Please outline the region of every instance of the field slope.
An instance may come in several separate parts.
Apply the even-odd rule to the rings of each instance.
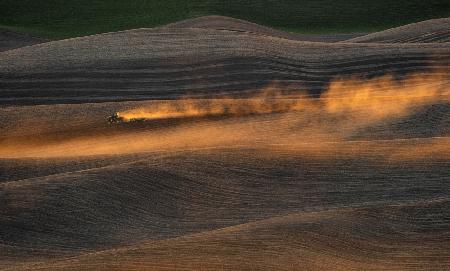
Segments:
[[[384,43],[423,43],[446,42],[450,42],[450,18],[444,18],[440,19],[435,19],[411,24],[363,36],[347,40],[347,42],[361,42]]]
[[[229,19],[216,22],[217,17],[206,17],[201,23],[210,27],[194,28],[182,27],[186,22],[159,28],[145,28],[50,42],[0,53],[2,60],[0,64],[1,83],[0,104],[25,104],[72,103],[153,99],[174,99],[188,94],[197,97],[210,97],[220,95],[242,95],[256,92],[272,85],[277,85],[287,91],[307,90],[314,95],[319,95],[334,77],[354,75],[371,77],[389,74],[399,75],[422,71],[439,74],[448,64],[450,56],[447,43],[411,44],[318,43],[302,41],[300,37],[241,22]],[[212,27],[213,21],[221,27]],[[241,31],[229,31],[237,27]]]
[[[231,18],[211,16],[156,28],[144,28],[48,42],[0,52],[0,270],[371,270],[450,270],[450,76],[450,44],[445,42],[411,43],[338,42],[332,43],[303,41],[301,37]],[[410,34],[409,26],[396,31],[395,38]]]

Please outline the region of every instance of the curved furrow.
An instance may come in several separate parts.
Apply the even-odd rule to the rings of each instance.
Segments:
[[[35,98],[38,104],[46,99],[52,103],[56,101],[73,102],[110,100],[108,93],[115,96],[115,100],[138,98],[174,98],[184,94],[199,95],[232,93],[246,89],[262,89],[273,81],[283,85],[295,84],[319,93],[333,77],[347,75],[377,76],[387,73],[400,73],[447,68],[450,57],[445,46],[432,44],[428,46],[332,44],[300,42],[241,34],[233,35],[219,31],[199,29],[178,29],[163,28],[152,30],[135,30],[48,43],[1,53],[4,60],[0,69],[2,76],[0,82],[2,103],[9,103],[12,96],[31,101]],[[193,35],[197,37],[194,48],[191,40]],[[42,58],[51,52],[55,58]],[[16,61],[18,56],[28,62]],[[109,48],[102,51],[98,51],[100,47]],[[13,63],[7,59],[16,59]]]
[[[190,20],[166,27],[125,31],[51,42],[0,53],[0,104],[0,137],[0,270],[366,270],[447,270],[450,266],[450,187],[448,183],[450,146],[449,45],[442,42],[448,33],[447,18],[372,35],[378,42],[348,41],[340,43],[306,42],[254,24],[222,17]],[[207,116],[216,105],[226,113],[217,116]],[[114,116],[129,117],[130,122],[109,122]],[[394,39],[403,43],[379,44]],[[272,90],[283,93],[271,97]]]
[[[48,267],[57,270],[74,270],[81,265],[87,270],[107,270],[116,269],[139,270],[161,270],[172,269],[197,270],[202,267],[211,270],[256,269],[261,270],[302,270],[305,265],[310,270],[321,270],[331,267],[336,270],[360,269],[369,270],[400,270],[422,268],[440,269],[448,267],[450,263],[450,254],[445,250],[435,250],[434,247],[448,248],[449,233],[447,228],[450,221],[446,215],[441,213],[441,208],[448,208],[448,199],[443,200],[419,201],[402,204],[394,204],[353,208],[343,208],[327,211],[293,213],[215,230],[168,239],[146,242],[137,245],[92,253],[87,253],[74,258],[18,267],[17,270],[43,270]],[[425,238],[439,233],[441,239]],[[429,220],[426,215],[434,214],[434,221]],[[439,222],[440,226],[436,228],[431,225]],[[429,227],[435,229],[417,231]],[[423,242],[417,243],[419,237]]]
[[[324,210],[338,206],[356,206],[367,203],[418,200],[442,197],[449,193],[448,188],[441,180],[446,176],[447,164],[432,164],[416,168],[415,164],[394,166],[368,160],[346,158],[339,161],[331,161],[326,165],[314,159],[305,159],[301,155],[288,158],[281,153],[275,156],[259,156],[252,149],[239,151],[225,149],[219,153],[188,152],[158,159],[152,155],[140,162],[32,179],[23,184],[2,186],[1,197],[6,204],[1,207],[1,223],[8,235],[2,235],[1,243],[11,246],[33,247],[57,253],[112,247],[139,242],[143,240],[165,238],[228,226],[290,212],[306,210]],[[386,186],[386,177],[390,180]]]

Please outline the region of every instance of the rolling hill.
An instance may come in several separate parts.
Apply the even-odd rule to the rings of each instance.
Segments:
[[[256,92],[275,83],[287,91],[306,90],[315,95],[319,95],[334,77],[348,75],[372,77],[389,73],[398,75],[427,70],[433,74],[447,67],[449,56],[448,45],[436,43],[422,44],[374,44],[350,43],[322,43],[301,41],[299,36],[292,37],[280,32],[246,23],[239,25],[244,31],[233,31],[210,28],[189,28],[172,26],[150,29],[139,29],[50,42],[0,53],[2,60],[0,64],[1,83],[0,103],[6,104],[17,103],[37,104],[54,103],[70,103],[129,100],[158,99],[174,99],[188,94],[198,97],[208,97],[220,95],[242,95]],[[237,24],[232,20],[225,20],[219,28],[232,29]],[[202,21],[206,26],[208,21],[215,21],[216,17],[208,17]]]
[[[347,40],[347,42],[356,42],[389,43],[427,43],[446,42],[450,42],[450,18],[444,18],[442,19],[435,19],[411,24],[363,36]]]
[[[446,270],[450,268],[450,216],[449,195],[450,141],[449,42],[407,43],[426,36],[406,26],[387,33],[396,43],[346,41],[334,43],[304,41],[304,37],[230,18],[209,16],[156,28],[143,28],[48,42],[0,52],[0,270],[344,270]],[[142,115],[144,120],[112,123],[107,119],[113,113]],[[446,26],[448,20],[438,20],[427,31]],[[175,112],[182,117],[169,117]]]

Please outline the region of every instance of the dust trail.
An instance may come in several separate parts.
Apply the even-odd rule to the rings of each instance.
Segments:
[[[184,98],[177,101],[169,101],[155,104],[150,107],[143,107],[117,112],[118,116],[122,118],[126,122],[132,121],[137,119],[144,120],[172,119],[175,118],[191,118],[224,116],[231,117],[241,117],[259,114],[284,113],[299,110],[305,101],[297,97],[301,95],[294,96],[284,94],[273,86],[263,90],[258,94],[246,99],[235,99],[226,96],[214,99],[200,99]]]
[[[252,97],[245,99],[232,99],[226,96],[219,99],[194,99],[186,98],[173,102],[158,103],[148,107],[141,107],[123,111],[117,113],[125,122],[137,119],[154,120],[161,119],[224,116],[239,117],[257,114],[284,113],[305,110],[320,111],[330,114],[349,114],[353,116],[358,112],[365,117],[369,117],[371,121],[408,114],[409,108],[414,105],[423,105],[432,103],[450,93],[441,86],[447,81],[444,75],[435,75],[431,77],[423,74],[413,74],[402,80],[397,80],[393,77],[388,75],[368,80],[357,78],[342,78],[332,81],[327,91],[322,94],[319,100],[305,98],[305,92],[301,91],[295,96],[285,94],[275,86],[268,87]],[[427,81],[434,80],[434,85],[424,85],[420,84],[426,77]]]
[[[119,154],[158,151],[180,151],[188,149],[217,148],[235,146],[242,146],[272,151],[277,148],[285,148],[290,152],[326,157],[340,155],[380,156],[384,158],[403,160],[408,158],[419,159],[430,157],[444,157],[450,153],[450,140],[441,139],[421,145],[422,151],[414,147],[417,142],[387,143],[364,143],[350,144],[349,140],[357,133],[376,124],[391,121],[409,116],[432,104],[450,102],[449,81],[448,73],[414,74],[398,80],[389,75],[366,80],[359,78],[342,78],[334,80],[320,98],[293,97],[284,95],[281,91],[270,89],[247,99],[232,99],[228,97],[206,100],[183,99],[171,102],[155,102],[148,106],[117,112],[124,120],[146,119],[155,121],[174,118],[225,117],[213,120],[207,119],[175,127],[167,127],[163,129],[128,130],[124,133],[111,135],[95,134],[78,138],[76,137],[53,143],[43,142],[37,145],[30,145],[25,142],[0,147],[0,157],[59,157],[93,155]]]

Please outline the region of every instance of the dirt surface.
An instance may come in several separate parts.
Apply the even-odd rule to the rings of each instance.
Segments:
[[[375,270],[448,270],[450,266],[450,107],[449,76],[450,52],[448,43],[407,44],[345,43],[310,42],[280,37],[265,28],[220,19],[216,22],[191,21],[156,29],[140,29],[45,43],[0,53],[0,270]],[[117,112],[118,116],[144,119],[109,123],[108,117]]]
[[[398,27],[379,32],[373,33],[363,36],[347,40],[346,42],[383,43],[435,43],[450,42],[450,18],[444,18],[440,19],[434,19]]]
[[[319,94],[332,78],[347,75],[375,76],[389,73],[396,74],[447,67],[450,53],[446,44],[432,43],[424,45],[406,44],[351,44],[304,42],[240,32],[189,28],[184,29],[160,28],[134,30],[52,42],[1,53],[0,69],[2,90],[0,94],[0,104],[11,104],[75,103],[151,99],[173,99],[187,94],[199,97],[229,94],[244,94],[277,84],[287,90],[307,90],[314,94]]]
[[[140,270],[191,269],[207,268],[211,270],[260,269],[302,270],[304,265],[313,270],[332,267],[343,270],[350,268],[381,270],[388,268],[397,270],[447,267],[448,252],[448,170],[450,103],[440,102],[420,109],[405,117],[387,119],[353,131],[344,142],[335,141],[347,129],[342,129],[323,145],[316,145],[317,139],[326,135],[319,132],[302,134],[320,120],[326,122],[326,114],[306,112],[214,120],[175,123],[110,126],[105,118],[110,112],[143,106],[154,108],[159,101],[86,104],[7,107],[0,110],[3,119],[2,142],[9,146],[26,147],[20,152],[5,152],[5,144],[0,150],[2,156],[15,153],[16,157],[0,159],[2,198],[6,204],[2,206],[1,226],[8,234],[1,234],[3,249],[0,266],[5,270]],[[419,156],[415,158],[415,148],[438,144],[433,152],[418,149]],[[227,134],[243,133],[231,141]],[[268,142],[276,143],[270,149],[261,148]],[[83,152],[90,156],[78,156]]]

